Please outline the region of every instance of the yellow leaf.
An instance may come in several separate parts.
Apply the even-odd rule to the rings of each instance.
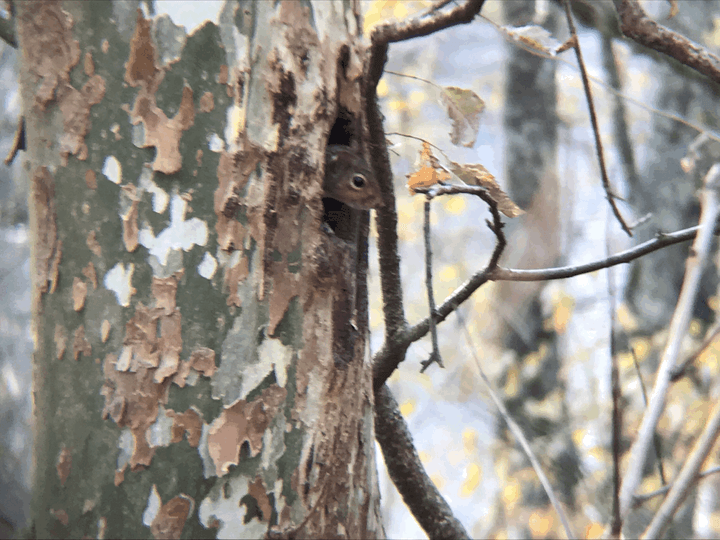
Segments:
[[[511,40],[521,44],[527,48],[533,49],[548,55],[554,56],[556,52],[562,45],[560,42],[552,37],[551,33],[542,27],[535,25],[528,25],[530,26],[516,27],[503,26],[501,28]]]
[[[425,188],[448,180],[451,176],[449,172],[440,164],[433,154],[429,143],[423,141],[423,146],[420,159],[422,164],[420,169],[406,177],[408,178],[407,186],[412,195],[418,188]]]
[[[465,183],[469,185],[476,185],[485,188],[490,196],[496,203],[500,211],[506,216],[511,218],[516,217],[524,213],[509,197],[500,187],[496,181],[494,176],[481,164],[465,164],[461,165],[455,162],[451,162],[451,170],[456,175]]]

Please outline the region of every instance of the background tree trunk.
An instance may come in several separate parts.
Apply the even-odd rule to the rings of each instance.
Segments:
[[[365,49],[359,37],[359,13],[355,2],[228,2],[218,25],[206,24],[189,36],[166,17],[147,19],[136,3],[21,2],[17,4],[17,30],[22,57],[21,90],[27,126],[27,168],[31,197],[36,472],[32,508],[34,534],[40,537],[260,537],[266,534],[364,538],[382,536],[373,439],[371,372],[365,358],[367,326],[366,258],[367,214],[343,208],[345,238],[323,230],[322,178],[326,143],[362,146],[361,87]]]

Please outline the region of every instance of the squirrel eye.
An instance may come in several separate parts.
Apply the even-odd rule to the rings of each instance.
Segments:
[[[366,182],[366,178],[362,175],[360,174],[356,174],[352,177],[351,181],[352,187],[356,189],[360,189],[364,187]]]

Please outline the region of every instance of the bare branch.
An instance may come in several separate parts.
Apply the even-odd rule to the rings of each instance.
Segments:
[[[422,362],[421,372],[423,372],[433,363],[438,363],[439,367],[444,367],[439,349],[436,327],[432,316],[435,312],[435,303],[432,279],[432,258],[431,237],[430,216],[431,208],[429,198],[424,204],[424,232],[426,275],[426,286],[428,298],[430,331],[432,344],[432,351],[430,357],[426,360]]]
[[[15,30],[15,18],[12,12],[9,18],[4,18],[0,17],[0,38],[13,48],[18,48],[17,38]]]
[[[699,471],[703,463],[712,449],[720,432],[720,403],[716,403],[712,414],[703,431],[673,484],[666,498],[656,513],[653,519],[641,538],[661,538],[671,519],[688,494],[699,476]]]
[[[612,506],[610,530],[610,537],[619,538],[622,530],[622,520],[620,512],[619,496],[621,479],[620,472],[622,428],[622,409],[621,405],[622,391],[620,380],[618,361],[618,347],[617,340],[618,334],[621,330],[616,317],[616,293],[613,268],[607,268],[607,285],[609,302],[610,336],[610,345],[612,408],[611,424],[612,432],[612,459],[613,465]],[[609,229],[610,221],[606,219],[605,244],[605,254],[609,255],[610,250],[609,241]]]
[[[682,364],[674,368],[671,374],[671,381],[675,382],[684,376],[689,368],[694,362],[714,341],[717,336],[720,335],[720,323],[716,322],[710,330],[708,330],[707,334],[701,345],[698,347],[697,351],[688,357],[686,361]]]
[[[643,504],[647,501],[657,496],[662,495],[668,492],[671,488],[673,484],[668,484],[652,492],[634,496],[633,501],[633,507],[637,507]],[[706,477],[720,472],[720,466],[716,466],[704,471],[698,475],[698,479]]]
[[[573,19],[570,7],[569,0],[564,0],[564,5],[569,28],[571,33],[574,48],[579,66],[595,140],[596,151],[604,190],[608,201],[616,218],[625,232],[632,237],[632,233],[617,207],[615,200],[615,196],[611,189],[605,163],[601,137],[589,80],[583,59],[579,41]]]
[[[623,34],[640,44],[671,57],[715,81],[720,84],[720,58],[678,33],[658,24],[647,16],[637,0],[612,0],[620,18],[620,28]]]
[[[406,504],[430,539],[468,539],[469,537],[462,524],[454,516],[451,509],[425,471],[413,443],[412,436],[399,410],[398,405],[387,386],[383,385],[375,393],[375,431],[377,440],[381,447],[386,465],[391,478]]]
[[[669,336],[656,376],[655,384],[635,442],[630,451],[630,456],[620,494],[621,512],[625,516],[632,506],[632,499],[641,481],[642,473],[653,438],[657,423],[663,411],[671,374],[680,350],[680,345],[689,324],[704,265],[707,259],[720,206],[717,193],[720,182],[720,164],[715,163],[705,177],[704,187],[701,193],[701,201],[702,205],[699,230],[686,263],[686,273],[676,308],[670,323],[668,332]],[[661,534],[658,528],[656,536]]]
[[[487,281],[487,276],[492,270],[496,270],[499,259],[506,245],[506,240],[503,230],[504,225],[497,204],[490,196],[485,189],[477,186],[434,186],[428,189],[417,189],[418,192],[425,192],[429,198],[455,190],[460,190],[477,195],[487,203],[493,216],[493,223],[488,222],[488,226],[498,238],[489,262],[486,268],[477,274],[466,283],[467,289],[457,289],[435,312],[434,321],[441,322],[478,288]],[[410,344],[420,339],[428,332],[430,325],[429,317],[411,328],[405,327],[402,332],[388,337],[386,332],[386,342],[373,358],[373,385],[376,392],[404,359],[405,353]],[[456,297],[456,293],[462,290],[462,294]]]
[[[435,11],[430,14],[398,22],[381,24],[373,28],[370,38],[374,46],[380,44],[386,45],[390,43],[402,41],[431,34],[442,29],[457,25],[470,23],[480,11],[485,0],[468,0],[448,11]]]
[[[672,233],[661,233],[655,238],[632,248],[602,260],[582,265],[546,269],[526,270],[508,269],[490,265],[474,275],[449,295],[445,301],[436,308],[436,322],[441,322],[478,289],[488,281],[539,281],[561,279],[577,276],[631,261],[668,246],[694,239],[700,227],[696,226]],[[403,359],[409,345],[425,336],[429,330],[429,320],[425,319],[387,340],[373,358],[374,368],[374,386],[377,390]],[[440,186],[444,188],[461,189],[467,193],[484,190],[476,186]],[[501,250],[498,242],[493,255],[493,259],[500,256]],[[714,234],[719,234],[720,230],[716,227]]]

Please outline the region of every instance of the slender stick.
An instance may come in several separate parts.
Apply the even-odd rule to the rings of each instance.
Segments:
[[[426,286],[428,296],[430,332],[431,336],[432,348],[431,356],[422,362],[421,374],[433,363],[438,363],[440,367],[444,367],[439,349],[436,325],[434,320],[435,308],[435,303],[432,280],[432,259],[431,236],[430,217],[431,203],[427,199],[424,204],[424,232],[425,254]]]
[[[622,228],[628,235],[632,237],[632,232],[622,216],[615,202],[615,196],[611,189],[605,163],[601,137],[589,80],[584,62],[571,11],[569,0],[564,0],[564,5],[567,19],[572,38],[574,42],[573,47],[576,53],[584,88],[596,145],[596,149],[601,175],[603,186],[605,190],[607,199],[616,217]]]
[[[689,324],[703,269],[708,256],[713,237],[713,231],[720,208],[716,191],[720,184],[720,164],[714,164],[705,177],[701,198],[702,205],[699,231],[695,239],[691,253],[686,262],[686,272],[677,305],[669,326],[669,337],[658,368],[654,387],[635,442],[630,451],[630,456],[620,494],[621,513],[625,516],[632,506],[633,496],[637,490],[642,477],[642,472],[658,421],[663,411],[671,374],[679,353],[681,343]]]

